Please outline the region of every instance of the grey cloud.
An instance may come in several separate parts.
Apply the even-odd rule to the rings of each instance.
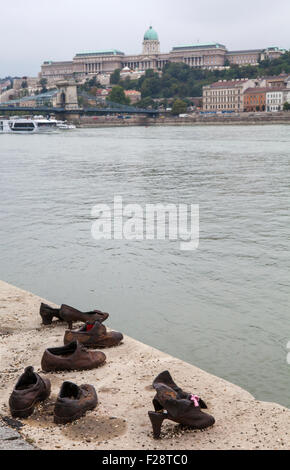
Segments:
[[[202,2],[194,0],[122,0],[81,0],[14,0],[10,3],[1,1],[1,34],[3,47],[0,54],[0,76],[13,75],[36,75],[40,70],[41,63],[45,60],[71,60],[76,52],[114,48],[120,49],[127,53],[139,53],[144,32],[150,24],[158,31],[162,52],[169,51],[173,45],[197,42],[209,42],[216,41],[224,44],[230,49],[265,47],[273,45],[290,48],[289,20],[290,16],[290,0],[245,0],[241,3],[233,0],[203,0]]]

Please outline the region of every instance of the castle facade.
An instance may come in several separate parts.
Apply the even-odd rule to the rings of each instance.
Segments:
[[[72,61],[63,61],[59,62],[49,61],[45,61],[41,67],[40,78],[47,78],[49,85],[59,80],[64,80],[72,78],[82,80],[93,76],[108,77],[115,69],[126,70],[130,69],[135,72],[144,73],[147,69],[152,69],[156,71],[161,70],[165,64],[172,62],[185,63],[191,67],[195,67],[211,69],[221,69],[231,64],[241,65],[256,65],[261,60],[268,58],[271,60],[276,58],[283,54],[284,50],[277,47],[269,47],[265,49],[242,50],[236,51],[228,51],[225,45],[217,43],[197,44],[181,45],[173,47],[171,51],[167,53],[161,53],[159,38],[157,32],[151,27],[145,32],[142,47],[142,53],[135,55],[127,55],[118,49],[90,52],[77,53]]]

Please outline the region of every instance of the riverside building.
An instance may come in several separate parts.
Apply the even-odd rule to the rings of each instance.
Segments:
[[[209,112],[242,112],[244,109],[243,94],[245,90],[251,87],[255,87],[255,81],[246,79],[237,79],[235,80],[222,80],[203,87],[203,110]]]
[[[161,70],[167,63],[174,62],[184,63],[192,67],[212,69],[221,69],[230,64],[247,65],[254,65],[261,59],[268,58],[270,59],[278,57],[285,51],[278,48],[259,49],[242,51],[228,51],[225,45],[218,43],[191,44],[174,46],[170,52],[166,53],[160,53],[160,42],[157,32],[150,26],[144,35],[141,54],[127,55],[118,49],[114,49],[91,52],[85,52],[77,53],[72,61],[45,61],[41,67],[40,77],[48,79],[48,84],[52,84],[59,80],[72,78],[81,80],[97,75],[101,82],[105,80],[115,69],[136,71],[138,73],[151,69],[156,71]]]
[[[290,76],[285,73],[275,77],[263,77],[255,79],[244,79],[222,80],[203,87],[203,111],[208,112],[264,112],[262,111],[273,112],[282,111],[285,103],[290,103]]]

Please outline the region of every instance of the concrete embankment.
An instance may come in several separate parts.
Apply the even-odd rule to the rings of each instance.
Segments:
[[[151,347],[125,336],[123,345],[115,348],[105,350],[107,357],[107,364],[99,369],[89,371],[52,373],[46,374],[52,384],[52,395],[43,405],[39,405],[32,416],[22,421],[24,426],[20,428],[21,435],[32,444],[41,449],[163,449],[290,449],[290,410],[276,404],[257,401],[252,395],[239,387]],[[41,373],[40,361],[45,347],[62,346],[65,325],[57,321],[49,326],[42,326],[39,314],[40,297],[0,281],[0,416],[10,416],[8,404],[9,396],[17,379],[27,365],[33,365],[36,371]],[[164,422],[161,441],[152,440],[152,432],[147,411],[152,409],[152,400],[154,393],[151,384],[156,375],[167,368],[180,386],[201,396],[207,403],[209,413],[215,417],[216,423],[213,427],[202,432],[198,431],[182,430],[172,422]],[[65,426],[58,426],[53,423],[53,407],[61,385],[66,379],[79,384],[89,383],[95,386],[99,399],[98,408],[76,422]],[[107,322],[109,326],[114,327],[114,319],[112,315]]]
[[[92,117],[84,116],[74,122],[77,126],[82,128],[103,127],[119,127],[142,126],[188,126],[221,125],[257,125],[290,124],[290,112],[280,112],[278,113],[250,113],[215,115],[189,115],[189,117],[160,116],[155,118],[142,116],[133,116],[121,118],[114,116],[96,116]]]

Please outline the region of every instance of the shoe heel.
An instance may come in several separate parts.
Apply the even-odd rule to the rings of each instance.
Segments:
[[[45,325],[50,325],[52,324],[53,314],[46,312],[40,312],[40,314],[42,318],[42,324]]]
[[[71,330],[73,326],[73,322],[71,321],[66,322],[68,323],[68,328]]]
[[[42,303],[40,307],[40,315],[42,318],[42,323],[45,325],[50,325],[52,322],[54,316],[59,317],[58,311],[60,310],[58,309],[54,309],[48,305]]]
[[[164,419],[166,419],[164,415],[160,413],[152,412],[148,412],[149,417],[152,425],[153,431],[153,437],[156,439],[160,438],[161,429]]]

